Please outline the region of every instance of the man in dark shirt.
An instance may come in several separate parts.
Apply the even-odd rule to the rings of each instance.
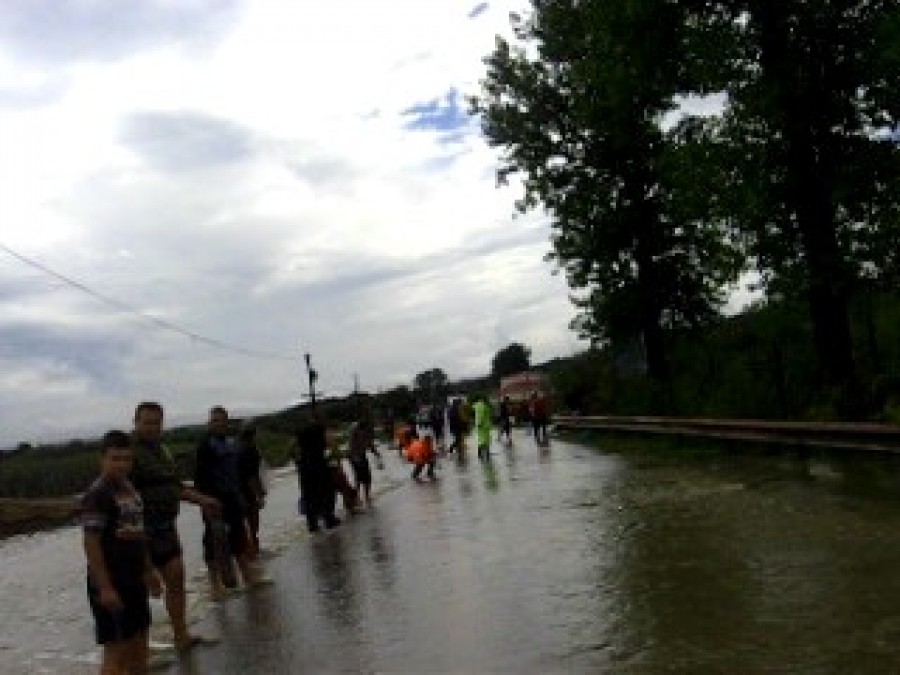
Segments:
[[[449,430],[451,437],[451,443],[449,448],[449,452],[456,450],[461,456],[463,449],[463,424],[460,407],[462,401],[458,398],[454,398],[449,405],[447,415]]]
[[[88,565],[88,599],[95,621],[96,640],[103,646],[101,673],[146,672],[148,659],[148,630],[151,620],[147,593],[160,594],[160,584],[148,558],[143,519],[143,506],[139,495],[127,478],[133,459],[128,435],[120,431],[109,431],[102,440],[101,474],[84,494],[80,502],[79,518],[84,534],[84,547]]]
[[[242,426],[239,436],[239,443],[240,449],[238,463],[238,470],[241,493],[246,512],[246,517],[250,540],[250,552],[255,559],[260,553],[259,533],[260,519],[260,511],[264,508],[266,492],[261,474],[262,464],[262,458],[256,440],[256,427],[251,421]]]
[[[157,402],[142,402],[136,407],[134,423],[134,462],[131,473],[131,482],[140,493],[144,506],[144,518],[150,561],[162,577],[165,588],[165,604],[172,624],[175,647],[181,650],[189,648],[199,640],[188,633],[186,618],[185,574],[181,546],[176,526],[181,499],[199,505],[206,515],[218,514],[222,509],[218,501],[182,484],[176,463],[167,448],[161,444],[163,407]]]
[[[541,392],[540,396],[537,392],[533,392],[531,402],[531,413],[533,429],[536,442],[545,444],[548,442],[549,406],[546,396]]]
[[[507,443],[511,443],[511,419],[512,415],[511,404],[509,396],[504,396],[500,404],[499,411],[499,419],[498,442],[505,434]]]
[[[297,465],[302,498],[309,532],[319,531],[319,518],[323,519],[327,528],[332,528],[340,524],[340,520],[335,516],[335,487],[326,457],[327,439],[327,427],[320,415],[314,412],[302,421],[296,440],[297,454],[295,461]]]
[[[429,423],[432,430],[436,446],[440,453],[444,454],[446,449],[445,444],[445,435],[444,431],[445,427],[445,419],[444,410],[442,406],[438,404],[433,404],[430,409],[429,414]]]
[[[228,435],[229,416],[222,406],[215,406],[210,410],[208,432],[198,444],[196,450],[196,467],[193,486],[202,493],[217,500],[222,506],[221,518],[228,527],[228,546],[230,555],[236,560],[245,584],[250,587],[263,579],[252,567],[249,552],[245,508],[242,500],[239,473],[239,447],[234,438]],[[208,568],[211,588],[214,597],[221,597],[224,590],[223,580],[215,564],[214,544],[212,528],[214,519],[204,515],[205,529],[203,538],[204,558]]]

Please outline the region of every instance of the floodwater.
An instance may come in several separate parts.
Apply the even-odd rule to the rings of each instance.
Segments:
[[[521,431],[510,448],[494,443],[491,464],[442,459],[437,482],[414,483],[395,452],[387,451],[387,470],[374,472],[379,493],[374,507],[329,533],[307,535],[295,511],[296,481],[292,473],[275,478],[264,517],[263,545],[273,551],[266,564],[276,583],[214,604],[205,600],[196,509],[187,505],[180,524],[187,551],[195,632],[220,638],[158,672],[211,674],[368,672],[429,673],[883,673],[900,671],[900,471],[893,461],[726,455],[696,456],[612,452],[614,440],[597,449],[558,440],[541,449]],[[0,673],[95,673],[97,659],[83,587],[83,563],[78,530],[69,528],[0,543],[0,601],[4,610],[0,631]],[[168,628],[162,620],[153,629],[155,639],[168,640]]]

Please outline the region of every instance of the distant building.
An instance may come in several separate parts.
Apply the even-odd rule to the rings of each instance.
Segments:
[[[535,391],[549,397],[549,384],[545,375],[534,371],[528,371],[502,378],[500,387],[497,393],[497,399],[502,400],[507,395],[513,403],[527,402]]]

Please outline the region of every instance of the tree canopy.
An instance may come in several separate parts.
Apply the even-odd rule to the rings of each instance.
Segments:
[[[498,37],[495,51],[486,58],[487,72],[480,95],[471,101],[489,143],[503,149],[498,178],[502,183],[515,173],[523,176],[524,196],[516,206],[523,211],[541,206],[550,213],[554,261],[564,270],[580,313],[573,327],[596,342],[642,339],[651,377],[666,379],[668,370],[662,331],[667,325],[698,324],[713,316],[725,298],[724,287],[738,276],[741,261],[725,222],[705,216],[705,205],[694,192],[677,190],[687,158],[681,137],[663,130],[662,118],[676,107],[674,98],[684,77],[681,10],[670,2],[550,2],[535,2],[531,17],[514,19],[516,45]]]
[[[513,16],[513,41],[498,37],[480,92],[471,102],[490,144],[501,149],[500,183],[521,175],[524,192],[517,209],[545,208],[551,220],[552,259],[564,270],[580,312],[574,326],[597,343],[640,337],[650,375],[659,380],[669,379],[664,328],[681,325],[697,326],[714,317],[742,270],[757,270],[768,296],[801,298],[807,303],[822,384],[852,390],[855,368],[848,310],[850,296],[869,286],[896,288],[900,234],[900,2],[883,0],[535,0],[527,17]],[[680,102],[713,94],[721,104],[706,116],[685,115]]]
[[[863,275],[884,276],[893,253],[882,247],[885,237],[895,236],[900,195],[900,154],[896,143],[879,132],[896,126],[900,109],[900,61],[889,53],[896,50],[900,12],[896,2],[862,0],[755,2],[726,3],[741,13],[732,20],[739,49],[732,50],[726,90],[731,101],[723,118],[719,137],[735,158],[735,184],[728,186],[741,197],[737,205],[759,267],[774,290],[807,298],[823,382],[840,386],[855,377],[847,300]]]
[[[491,375],[496,379],[528,370],[530,366],[530,360],[531,350],[520,343],[512,343],[498,351],[492,360],[491,367]]]
[[[419,373],[414,377],[414,387],[418,395],[426,400],[431,400],[440,397],[444,391],[448,382],[448,378],[444,371],[440,368],[433,368]]]

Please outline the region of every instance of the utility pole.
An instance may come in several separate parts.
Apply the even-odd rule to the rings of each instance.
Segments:
[[[309,391],[308,398],[310,399],[312,410],[316,411],[316,397],[315,384],[318,377],[317,371],[311,367],[311,358],[309,353],[307,351],[304,355],[307,370],[309,386]]]

